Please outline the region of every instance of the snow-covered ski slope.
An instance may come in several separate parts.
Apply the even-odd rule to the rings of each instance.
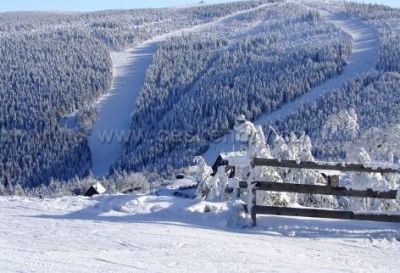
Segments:
[[[202,212],[206,203],[198,200],[148,196],[113,195],[90,198],[76,197],[66,197],[58,199],[30,199],[18,197],[0,197],[0,272],[39,272],[43,273],[84,272],[191,272],[330,272],[397,272],[400,267],[400,224],[279,217],[271,216],[258,216],[259,228],[244,228],[236,225],[233,217],[229,214],[225,203],[207,203],[211,212]]]
[[[91,151],[92,165],[92,173],[97,176],[102,176],[106,174],[113,162],[117,159],[120,154],[124,138],[129,136],[129,128],[131,120],[131,115],[137,96],[143,85],[147,68],[151,63],[155,52],[157,48],[157,44],[153,42],[149,42],[124,52],[113,52],[111,55],[113,66],[113,81],[111,89],[108,94],[101,99],[97,106],[99,114],[97,119],[93,126],[91,134],[88,140],[89,147]]]
[[[293,112],[305,103],[309,103],[314,101],[328,92],[334,91],[342,86],[346,81],[350,80],[368,70],[375,67],[378,61],[379,52],[381,45],[378,32],[372,26],[368,25],[358,18],[351,18],[344,14],[335,12],[332,8],[329,10],[318,8],[318,10],[324,17],[327,21],[333,23],[343,31],[351,36],[353,41],[353,51],[349,58],[342,74],[329,80],[294,100],[284,105],[272,113],[266,113],[260,116],[254,123],[260,125],[271,124]],[[210,165],[217,157],[220,152],[232,151],[235,144],[234,130],[230,130],[225,136],[210,144],[209,148],[203,156]]]
[[[113,52],[111,55],[113,66],[113,83],[111,89],[108,94],[100,99],[97,107],[99,114],[97,119],[92,128],[92,132],[88,139],[89,147],[91,151],[92,163],[92,171],[95,176],[100,177],[106,175],[112,165],[118,158],[121,154],[124,142],[127,141],[130,133],[131,115],[135,109],[135,102],[143,86],[147,69],[151,63],[160,43],[168,37],[181,34],[187,32],[192,32],[201,31],[205,29],[219,24],[223,24],[231,18],[238,16],[244,13],[255,11],[274,4],[268,3],[253,8],[242,10],[228,15],[211,22],[179,30],[156,37],[143,43],[136,47],[123,52]]]

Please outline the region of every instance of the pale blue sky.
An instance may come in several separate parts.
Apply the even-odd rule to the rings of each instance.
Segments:
[[[181,5],[198,3],[201,0],[0,0],[0,11],[32,10],[36,10],[77,11],[88,11],[110,9],[143,8],[154,7],[161,7]],[[357,1],[364,2],[384,4],[397,7],[400,7],[400,0],[359,0]],[[229,2],[235,0],[205,0],[206,3]]]

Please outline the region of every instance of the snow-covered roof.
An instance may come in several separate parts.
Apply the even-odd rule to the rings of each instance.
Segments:
[[[91,186],[100,194],[101,194],[105,192],[106,192],[106,188],[100,183],[98,182],[93,185]]]
[[[233,152],[220,153],[220,156],[225,160],[229,160],[231,158],[236,157],[240,157],[247,156],[247,152],[245,151],[231,151]]]
[[[220,155],[222,159],[227,160],[229,165],[234,166],[246,166],[250,165],[251,160],[246,151],[234,151],[236,152],[221,153]]]

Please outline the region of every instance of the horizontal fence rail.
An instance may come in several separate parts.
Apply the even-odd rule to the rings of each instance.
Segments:
[[[313,208],[297,208],[256,205],[256,191],[292,192],[290,193],[313,194],[365,198],[396,199],[398,194],[398,190],[379,191],[368,189],[363,190],[334,186],[327,181],[329,185],[317,185],[301,184],[285,183],[262,181],[250,181],[255,187],[251,187],[252,195],[250,215],[254,226],[256,226],[256,214],[268,214],[294,216],[341,219],[377,221],[394,222],[400,222],[400,214],[394,214],[356,213],[352,211],[347,211]],[[283,168],[287,168],[323,170],[347,172],[357,172],[372,173],[391,174],[400,173],[400,168],[391,168],[383,166],[372,167],[354,163],[326,162],[318,162],[304,161],[298,162],[294,160],[285,160],[258,158],[254,158],[251,163],[251,167],[261,166]],[[238,186],[242,189],[249,189],[247,181],[240,181]]]
[[[282,192],[301,193],[342,196],[361,197],[377,198],[386,199],[396,199],[397,194],[397,190],[392,190],[381,192],[370,189],[362,190],[358,190],[348,189],[344,187],[335,187],[319,185],[298,184],[288,183],[269,182],[261,181],[254,181],[257,190],[268,191]],[[247,182],[240,182],[240,188],[247,188]]]
[[[380,173],[396,173],[400,172],[400,170],[396,168],[390,168],[380,167],[374,168],[366,166],[362,164],[348,163],[342,163],[318,162],[304,161],[298,162],[294,160],[283,160],[260,158],[254,158],[252,162],[252,166],[264,166],[286,168],[293,168],[308,169],[323,170],[342,171],[357,172]]]
[[[256,214],[271,214],[275,215],[296,216],[308,217],[325,218],[343,219],[358,220],[379,221],[388,222],[400,222],[400,215],[374,214],[361,214],[355,213],[351,211],[344,211],[321,209],[299,208],[276,207],[274,206],[260,206],[256,205],[254,209]]]

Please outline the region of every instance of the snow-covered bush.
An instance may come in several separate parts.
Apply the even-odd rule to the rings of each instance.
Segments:
[[[148,180],[144,174],[140,173],[123,173],[121,174],[116,174],[111,177],[112,178],[107,179],[109,192],[116,192],[137,191],[147,193],[150,188],[150,186]]]
[[[273,192],[260,192],[257,196],[253,196],[254,181],[262,181],[282,183],[283,182],[282,178],[274,168],[262,166],[258,166],[250,168],[250,173],[246,180],[248,185],[247,190],[246,197],[249,211],[251,210],[254,197],[257,202],[265,205],[286,206],[290,203],[285,193]],[[251,122],[246,120],[244,114],[237,117],[237,123],[235,127],[236,137],[239,141],[245,142],[247,147],[247,154],[250,161],[253,158],[272,158],[271,150],[267,143],[263,132],[261,126],[256,126]],[[250,166],[251,162],[246,163]]]

